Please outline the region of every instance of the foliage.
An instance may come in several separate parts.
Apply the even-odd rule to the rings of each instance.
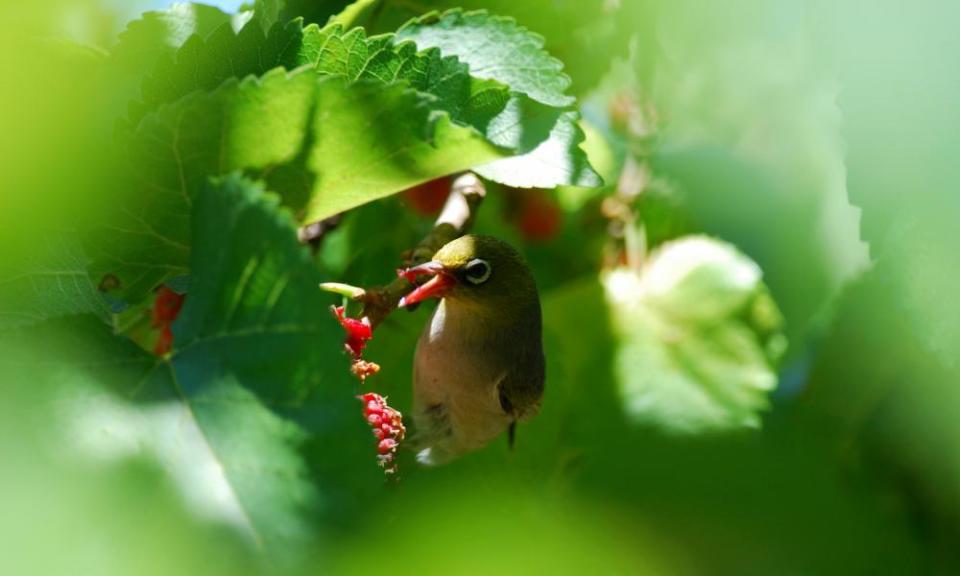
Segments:
[[[0,25],[0,73],[11,85],[0,103],[0,190],[0,482],[2,573],[283,573],[455,572],[790,573],[956,573],[960,463],[957,256],[947,239],[956,219],[957,84],[948,72],[956,8],[928,0],[894,10],[840,4],[567,1],[255,0],[236,12],[183,2],[119,26],[98,2],[45,0],[8,7]],[[321,281],[383,286],[433,224],[409,190],[446,190],[455,174],[469,170],[481,176],[488,193],[471,226],[515,245],[533,269],[541,294],[548,386],[539,416],[520,425],[512,451],[503,438],[440,469],[418,467],[397,411],[410,411],[413,350],[430,311],[393,312],[362,351],[381,368],[375,379],[357,382],[331,305],[352,306],[318,290]],[[370,417],[389,418],[389,478],[379,468]],[[323,236],[299,242],[305,225],[322,221]]]

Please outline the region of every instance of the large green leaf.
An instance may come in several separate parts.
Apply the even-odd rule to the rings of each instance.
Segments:
[[[535,101],[557,108],[571,106],[576,100],[565,93],[570,80],[562,71],[563,65],[543,49],[543,38],[516,24],[513,19],[493,16],[484,11],[451,10],[442,14],[433,13],[406,24],[396,34],[397,40],[412,40],[420,49],[437,48],[444,54],[453,55],[468,64],[472,76],[499,82]],[[602,182],[579,147],[585,136],[577,123],[579,114],[571,111],[555,117],[549,138],[516,157],[476,168],[478,173],[490,179],[516,187],[555,187],[559,185],[599,186]]]
[[[786,346],[780,331],[780,314],[761,283],[761,272],[755,264],[732,247],[715,240],[693,237],[666,243],[652,255],[641,275],[629,270],[612,271],[604,279],[614,325],[621,338],[615,363],[626,412],[635,420],[675,432],[687,433],[760,426],[759,412],[768,406],[767,395],[776,385],[775,363]]]
[[[301,554],[314,518],[335,508],[321,502],[299,449],[307,439],[322,439],[327,461],[346,467],[342,446],[350,446],[351,438],[337,439],[338,432],[366,441],[370,460],[366,469],[372,477],[378,474],[349,379],[347,361],[341,354],[341,332],[315,288],[321,278],[307,251],[297,242],[295,223],[261,187],[234,174],[214,182],[197,196],[192,228],[197,245],[190,258],[192,285],[179,319],[174,325],[175,347],[169,358],[155,358],[97,322],[74,322],[54,361],[63,363],[68,374],[84,376],[89,384],[105,385],[120,397],[77,392],[66,410],[68,431],[83,447],[108,455],[144,454],[158,460],[182,491],[196,514],[235,526],[269,557],[288,560]],[[286,417],[320,400],[327,413],[324,422],[312,422],[312,431]],[[352,468],[353,478],[364,476]],[[83,359],[78,364],[65,356]]]
[[[455,125],[445,115],[432,119],[430,99],[401,85],[385,87],[380,83],[363,82],[349,87],[342,81],[334,80],[321,83],[319,97],[323,107],[315,118],[315,142],[310,154],[310,166],[318,175],[316,190],[305,215],[308,220],[321,219],[445,174],[466,169],[504,155],[475,131]],[[424,130],[432,124],[432,130]]]

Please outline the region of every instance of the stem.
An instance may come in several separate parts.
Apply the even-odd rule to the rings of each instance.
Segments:
[[[409,252],[406,261],[406,266],[412,266],[429,261],[442,246],[466,233],[473,224],[476,212],[486,193],[484,185],[475,174],[468,172],[457,177],[451,185],[451,189],[443,209],[435,222],[433,229]],[[364,304],[363,316],[367,317],[374,329],[396,308],[401,298],[410,292],[415,285],[399,275],[396,279],[384,286],[367,289],[360,299]]]
[[[613,212],[620,221],[623,227],[624,250],[626,255],[627,265],[630,269],[638,271],[642,268],[647,252],[647,242],[646,231],[643,220],[639,212],[638,199],[645,190],[649,179],[646,165],[638,162],[632,155],[628,155],[618,182],[615,197],[616,206]]]
[[[347,284],[331,282],[320,283],[320,288],[324,291],[342,295],[353,301],[359,301],[365,296],[366,292],[363,288],[358,287]]]

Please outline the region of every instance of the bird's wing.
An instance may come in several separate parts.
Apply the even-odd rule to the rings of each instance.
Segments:
[[[510,414],[515,420],[526,420],[535,415],[539,409],[544,389],[545,371],[543,353],[539,350],[534,350],[528,358],[518,360],[504,372],[497,382],[497,388],[500,405],[506,413]]]

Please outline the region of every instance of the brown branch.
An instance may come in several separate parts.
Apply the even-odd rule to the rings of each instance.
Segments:
[[[459,176],[452,182],[450,192],[443,209],[438,217],[432,230],[411,250],[406,254],[405,265],[412,266],[429,261],[442,246],[466,233],[472,225],[476,212],[486,193],[484,185],[476,175],[468,172]],[[358,294],[354,299],[364,304],[362,316],[366,316],[375,329],[396,308],[400,300],[416,286],[401,275],[387,285],[364,290],[362,294]]]

